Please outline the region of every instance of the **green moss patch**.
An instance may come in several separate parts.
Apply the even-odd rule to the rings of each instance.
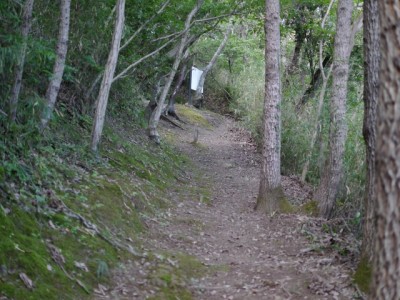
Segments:
[[[0,242],[0,266],[2,271],[0,277],[0,295],[15,299],[59,299],[61,290],[64,299],[85,299],[89,294],[75,281],[70,279],[57,263],[52,259],[49,249],[49,244],[53,245],[59,249],[65,261],[61,264],[69,275],[79,280],[90,291],[100,280],[96,275],[97,261],[103,261],[112,266],[117,260],[116,250],[103,241],[89,234],[76,229],[80,228],[79,224],[72,221],[65,228],[49,229],[44,219],[38,219],[30,212],[26,212],[14,205],[10,208],[10,213],[6,215],[0,210],[0,228],[2,235]],[[33,288],[29,289],[22,281],[20,276],[24,272],[33,283]],[[88,273],[74,266],[76,261],[83,263],[88,267]]]
[[[165,258],[157,262],[157,263],[152,271],[149,279],[155,286],[159,287],[158,293],[150,299],[192,299],[192,293],[186,288],[192,278],[198,278],[205,275],[208,271],[206,267],[199,261],[195,257],[180,253],[175,254],[164,254]]]
[[[274,189],[269,190],[265,193],[263,197],[258,196],[256,208],[257,210],[272,214],[276,212],[283,213],[294,213],[294,208],[289,202],[284,193],[282,188],[279,187]]]
[[[56,135],[50,137],[39,146],[33,156],[27,152],[26,156],[17,157],[17,151],[7,147],[8,169],[0,168],[0,179],[6,179],[6,185],[1,182],[0,197],[7,196],[0,206],[0,295],[12,299],[84,299],[90,297],[89,293],[100,283],[107,285],[113,268],[126,259],[136,259],[131,254],[112,245],[106,240],[119,242],[136,248],[140,247],[138,235],[146,230],[142,220],[144,216],[154,214],[171,203],[166,192],[172,185],[181,190],[180,184],[182,165],[189,165],[189,160],[167,144],[156,146],[145,141],[137,142],[131,131],[122,126],[124,130],[117,131],[109,127],[105,131],[99,156],[94,155],[87,150],[87,145],[79,145],[83,137],[89,141],[89,128],[77,128],[76,124],[56,124]],[[69,214],[69,210],[77,213],[87,221],[96,226],[102,237]],[[64,270],[53,259],[49,248],[50,244],[58,249],[64,259],[62,263]],[[23,272],[32,281],[34,286],[30,291],[19,277]],[[174,293],[184,298],[189,293],[183,289]],[[88,270],[78,268],[76,264],[83,263]],[[166,276],[164,280],[173,286],[173,280]],[[65,205],[69,209],[59,209]]]
[[[360,289],[363,292],[367,294],[370,292],[370,286],[372,278],[372,269],[370,264],[367,259],[363,258],[364,259],[361,259],[353,276],[354,281]]]
[[[213,128],[212,127],[212,126],[209,122],[196,108],[187,106],[185,105],[176,105],[177,114],[182,117],[190,123],[196,125],[209,129]]]
[[[314,200],[307,202],[300,206],[300,212],[301,212],[307,215],[312,216],[318,216],[319,212],[318,207],[318,202]]]

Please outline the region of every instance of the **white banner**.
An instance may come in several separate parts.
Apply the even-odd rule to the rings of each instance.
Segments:
[[[197,67],[192,67],[191,74],[191,90],[197,90],[199,84],[200,78],[203,72],[202,70],[195,68]],[[203,92],[203,86],[201,92],[202,94]]]

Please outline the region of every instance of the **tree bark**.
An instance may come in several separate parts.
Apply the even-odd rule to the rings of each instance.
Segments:
[[[214,66],[218,58],[225,47],[232,29],[233,28],[229,25],[224,35],[224,37],[209,63],[208,64],[203,71],[202,75],[200,77],[198,86],[194,97],[195,103],[199,101],[202,97],[202,93],[205,81],[207,75],[211,70]]]
[[[375,210],[376,224],[375,253],[374,258],[372,299],[400,299],[400,184],[400,105],[400,87],[399,83],[400,73],[400,22],[399,1],[380,0],[378,4],[380,19],[380,32],[381,58],[379,80],[380,84],[379,97],[377,108],[377,136],[376,153],[376,192],[377,200]]]
[[[198,0],[195,6],[192,10],[188,15],[185,22],[184,32],[182,37],[180,43],[173,66],[162,92],[158,101],[157,106],[153,111],[151,115],[149,120],[148,131],[149,138],[153,140],[157,143],[159,143],[159,135],[157,131],[157,128],[163,108],[165,100],[167,96],[170,89],[171,85],[182,59],[184,50],[187,44],[189,36],[189,32],[192,20],[199,10],[204,2],[204,0]]]
[[[296,107],[297,111],[300,111],[305,104],[315,95],[315,93],[320,85],[321,81],[321,76],[322,72],[321,71],[321,67],[319,67],[312,75],[311,80],[307,89],[304,93],[297,105]],[[323,68],[327,67],[331,61],[331,55],[328,54],[324,59],[322,65]]]
[[[292,59],[290,65],[288,66],[287,73],[288,76],[292,76],[294,74],[298,71],[300,54],[301,54],[301,49],[304,42],[305,36],[305,35],[301,29],[296,30],[295,39],[295,46]]]
[[[27,41],[29,32],[31,28],[32,19],[32,15],[34,0],[26,0],[25,4],[23,8],[23,20],[21,34],[23,39],[21,48],[20,53],[16,67],[16,72],[14,82],[12,89],[10,100],[10,112],[9,117],[12,122],[15,122],[16,118],[18,101],[21,88],[23,72],[24,70],[25,59],[27,46]]]
[[[187,61],[186,61],[182,64],[180,73],[176,84],[169,100],[168,105],[166,111],[167,114],[172,116],[176,118],[177,117],[175,109],[175,100],[178,93],[181,87],[187,73]]]
[[[71,0],[61,0],[61,16],[58,40],[56,48],[56,58],[53,70],[53,73],[46,92],[46,106],[43,112],[41,122],[41,129],[43,130],[47,125],[51,117],[56,101],[59,91],[64,71],[66,58],[68,47],[69,30],[70,18],[70,6]]]
[[[280,203],[284,198],[283,191],[281,185],[280,162],[281,134],[281,113],[280,109],[281,97],[280,58],[280,7],[279,0],[266,0],[266,17],[265,22],[266,44],[265,56],[266,62],[265,89],[263,131],[263,148],[262,152],[263,158],[259,191],[256,207],[256,209],[270,214],[280,210]]]
[[[118,60],[120,46],[124,25],[125,0],[117,0],[117,12],[114,31],[110,50],[102,81],[98,95],[96,108],[92,132],[91,151],[97,151],[101,136],[104,124],[105,116],[108,100],[110,89],[112,84],[115,71]]]
[[[363,10],[364,18],[364,111],[363,134],[366,146],[366,156],[367,174],[364,201],[364,216],[363,231],[362,250],[361,257],[369,263],[372,263],[373,253],[373,247],[375,238],[374,217],[374,205],[376,201],[375,184],[375,156],[376,134],[376,109],[378,97],[379,83],[379,64],[380,60],[379,25],[378,0],[364,0],[364,6]]]
[[[339,0],[337,15],[337,26],[335,38],[333,65],[333,82],[332,97],[330,107],[329,155],[327,165],[315,195],[315,199],[319,202],[319,207],[320,215],[329,219],[333,209],[341,180],[343,175],[343,160],[345,148],[345,143],[347,135],[347,127],[345,118],[346,110],[347,88],[349,69],[349,62],[351,38],[351,19],[353,8],[353,0]]]

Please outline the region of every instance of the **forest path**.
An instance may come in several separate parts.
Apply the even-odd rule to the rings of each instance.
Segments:
[[[178,189],[169,196],[179,197],[182,202],[170,209],[158,220],[148,221],[149,231],[143,241],[148,250],[164,254],[156,255],[157,259],[174,265],[174,255],[166,260],[165,253],[182,253],[193,256],[205,266],[205,272],[192,270],[184,274],[196,274],[182,283],[170,276],[165,270],[168,266],[161,267],[161,275],[157,275],[160,267],[154,267],[154,263],[145,258],[130,271],[131,283],[135,291],[132,295],[137,298],[144,299],[156,294],[158,289],[181,287],[190,290],[194,299],[356,299],[357,292],[351,283],[352,257],[342,256],[334,248],[337,237],[321,232],[322,220],[299,214],[286,214],[270,216],[253,211],[258,190],[260,158],[250,141],[247,133],[239,129],[233,120],[212,113],[201,112],[213,125],[213,129],[200,128],[198,145],[191,144],[195,127],[190,126],[189,130],[183,131],[170,128],[166,130],[173,134],[177,147],[192,159],[196,167],[201,170],[203,176],[201,180],[209,190],[209,195],[199,193],[194,198],[190,187],[197,182],[187,183],[186,192]],[[295,178],[283,178],[285,191],[292,202],[302,202],[308,193]],[[164,295],[155,299],[186,299],[184,295],[168,297]],[[188,266],[195,269],[199,267],[195,262]],[[123,271],[119,277],[126,277]],[[128,299],[129,292],[127,288],[126,293]]]

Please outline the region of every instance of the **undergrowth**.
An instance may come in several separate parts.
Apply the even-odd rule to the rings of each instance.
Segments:
[[[28,131],[21,124],[12,128],[2,127],[0,179],[0,228],[1,232],[0,247],[0,296],[16,299],[81,299],[88,297],[98,283],[107,283],[110,279],[110,271],[119,262],[136,252],[140,246],[137,236],[146,229],[142,219],[147,215],[154,215],[174,201],[167,196],[166,189],[171,185],[179,186],[182,171],[181,166],[189,163],[187,158],[179,154],[170,146],[164,143],[160,147],[147,142],[143,137],[143,130],[135,125],[110,120],[111,126],[106,127],[102,143],[102,150],[96,155],[87,150],[90,137],[91,119],[84,116],[70,119],[64,113],[53,120],[51,129],[42,136],[34,128]],[[29,136],[22,136],[21,132],[30,132]],[[22,278],[28,278],[28,282],[23,282]]]

